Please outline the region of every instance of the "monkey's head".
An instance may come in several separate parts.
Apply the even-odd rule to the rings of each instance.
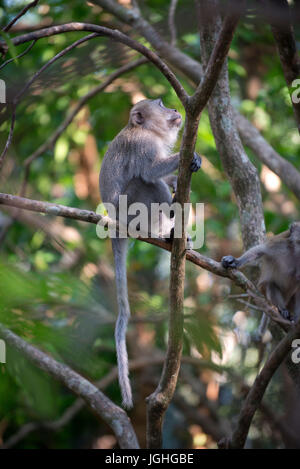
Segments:
[[[300,244],[300,221],[296,222],[293,222],[290,226],[290,239],[295,242],[299,242]]]
[[[166,108],[161,99],[151,100],[146,99],[139,102],[131,109],[129,123],[133,127],[146,129],[154,133],[164,140],[169,140],[171,144],[176,140],[177,134],[181,126],[182,118],[179,112],[175,109]]]

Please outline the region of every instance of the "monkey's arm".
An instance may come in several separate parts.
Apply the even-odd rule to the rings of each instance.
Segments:
[[[178,168],[179,160],[179,152],[174,154],[169,157],[165,158],[157,156],[153,159],[149,157],[149,161],[143,166],[141,173],[141,177],[147,182],[152,182],[158,179],[169,175]],[[190,171],[195,172],[200,169],[202,161],[200,156],[195,152],[190,167]]]
[[[255,262],[265,254],[265,245],[263,244],[254,247],[245,252],[241,257],[237,258],[234,257],[230,255],[226,256],[223,257],[221,261],[223,267],[227,269],[228,268],[240,268],[246,265],[247,264]]]

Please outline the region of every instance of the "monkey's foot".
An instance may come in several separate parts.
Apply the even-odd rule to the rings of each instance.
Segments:
[[[221,261],[222,266],[227,269],[230,268],[237,268],[237,262],[236,258],[230,255],[226,256],[224,256]]]
[[[174,227],[172,228],[171,229],[169,236],[164,238],[168,243],[172,243],[172,242],[174,238]]]
[[[197,172],[201,167],[202,163],[202,159],[195,151],[194,154],[190,167],[191,172]]]

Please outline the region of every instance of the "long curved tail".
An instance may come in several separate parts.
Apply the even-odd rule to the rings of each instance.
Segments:
[[[126,334],[128,322],[130,315],[130,310],[128,297],[126,265],[127,243],[127,238],[112,238],[112,245],[115,262],[115,268],[118,308],[118,316],[115,329],[115,337],[117,354],[119,382],[121,390],[123,407],[128,409],[133,407],[131,386],[129,381],[128,358],[126,344]]]

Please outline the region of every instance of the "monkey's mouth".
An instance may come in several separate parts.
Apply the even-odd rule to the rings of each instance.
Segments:
[[[181,126],[182,120],[181,116],[179,116],[175,117],[176,118],[170,120],[170,123],[175,126],[177,127]]]

